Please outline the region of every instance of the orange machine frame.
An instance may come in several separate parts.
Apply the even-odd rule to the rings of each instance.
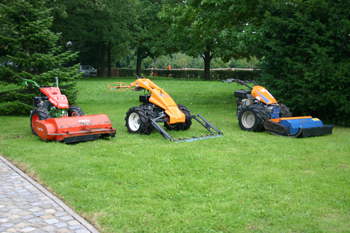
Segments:
[[[153,82],[149,79],[138,79],[129,85],[121,82],[108,84],[107,89],[110,91],[118,91],[116,92],[124,91],[132,87],[141,88],[148,90],[151,94],[149,101],[150,102],[162,108],[169,117],[170,118],[168,124],[183,123],[186,121],[186,117],[184,113],[180,110],[175,102],[166,91],[158,86]]]
[[[277,102],[277,101],[268,90],[261,86],[254,86],[251,92],[252,95],[258,100],[266,104],[276,104]]]

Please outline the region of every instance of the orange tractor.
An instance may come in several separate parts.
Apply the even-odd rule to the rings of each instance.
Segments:
[[[236,82],[249,88],[251,90],[235,90],[234,95],[237,99],[237,111],[238,123],[242,130],[258,132],[265,129],[272,134],[279,136],[290,137],[305,137],[325,135],[328,134],[332,134],[333,125],[323,125],[323,123],[320,119],[309,116],[292,117],[292,113],[288,107],[275,99],[269,91],[252,80],[227,79],[222,82],[229,83]],[[254,83],[253,87],[247,84],[249,83]]]
[[[190,110],[185,106],[180,104],[176,104],[169,94],[149,79],[142,78],[137,78],[137,80],[129,85],[121,82],[108,84],[106,88],[110,91],[124,91],[130,88],[135,87],[131,90],[140,91],[144,90],[149,92],[148,94],[140,95],[139,99],[141,103],[139,106],[132,107],[127,111],[125,119],[128,132],[135,134],[150,134],[155,129],[166,139],[177,142],[184,141],[190,141],[207,138],[218,137],[222,136],[223,133],[202,116],[200,114],[196,115],[191,115]],[[157,123],[164,123],[164,127],[169,130],[173,130],[177,131],[190,129],[193,118],[197,121],[211,133],[204,136],[181,139],[175,139],[169,135],[167,131]]]

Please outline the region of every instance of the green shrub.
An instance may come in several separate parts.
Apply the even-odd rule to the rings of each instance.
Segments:
[[[308,0],[298,2],[298,4],[287,4],[283,1],[279,2],[265,3],[262,14],[265,18],[262,24],[263,32],[256,48],[264,58],[262,66],[264,86],[269,89],[272,94],[290,107],[294,115],[311,115],[329,123],[346,126],[350,126],[350,100],[349,96],[350,90],[350,39],[349,35],[350,29],[350,12],[342,9],[349,9],[350,1],[327,1],[323,0],[317,1]]]

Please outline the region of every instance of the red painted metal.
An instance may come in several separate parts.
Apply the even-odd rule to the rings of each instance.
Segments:
[[[48,96],[50,102],[56,107],[60,109],[68,109],[69,107],[68,99],[67,99],[65,95],[62,95],[59,88],[57,87],[44,87],[40,89],[42,93],[43,93],[47,96]]]
[[[44,120],[39,120],[35,121],[33,127],[38,136],[45,141],[56,141],[71,142],[91,140],[88,136],[94,135],[98,137],[98,135],[108,135],[114,137],[116,129],[112,128],[111,122],[108,116],[104,114],[97,114],[95,115],[75,116],[69,117],[55,118],[51,118]],[[85,138],[82,136],[86,136]]]

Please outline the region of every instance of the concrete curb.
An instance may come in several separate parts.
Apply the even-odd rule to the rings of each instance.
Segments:
[[[26,180],[34,186],[51,199],[79,222],[87,229],[93,233],[99,233],[99,231],[93,227],[93,226],[80,216],[76,213],[69,207],[54,195],[52,194],[42,186],[27,175],[15,166],[2,156],[0,154],[0,159],[7,165],[11,168]]]

